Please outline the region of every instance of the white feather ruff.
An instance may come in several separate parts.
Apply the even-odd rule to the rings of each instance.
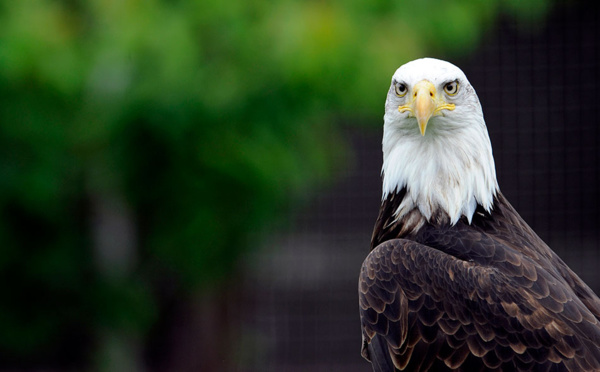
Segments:
[[[487,211],[491,211],[494,197],[498,189],[490,140],[488,135],[479,101],[475,92],[460,69],[447,62],[431,59],[421,59],[402,66],[394,75],[394,81],[401,81],[410,86],[424,79],[431,81],[435,86],[449,80],[459,79],[462,88],[457,97],[445,97],[456,104],[456,109],[431,118],[424,136],[420,133],[415,118],[398,111],[400,97],[395,96],[393,82],[386,103],[386,113],[384,117],[383,156],[383,198],[406,187],[406,195],[396,213],[397,220],[416,208],[429,222],[433,216],[448,218],[453,225],[464,215],[470,222],[478,204],[482,205]]]

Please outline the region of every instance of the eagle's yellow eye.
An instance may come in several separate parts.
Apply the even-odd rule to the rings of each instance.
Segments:
[[[408,90],[407,86],[405,84],[401,83],[396,83],[395,86],[395,92],[398,97],[403,97],[407,94]]]
[[[453,81],[448,83],[444,86],[444,90],[448,95],[453,96],[457,94],[459,89],[459,85],[458,81]]]

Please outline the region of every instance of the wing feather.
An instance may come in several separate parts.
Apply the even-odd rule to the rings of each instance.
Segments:
[[[459,228],[449,231],[437,229],[428,236],[421,238],[426,244],[404,239],[391,239],[377,246],[364,261],[361,271],[359,289],[361,320],[363,331],[363,356],[373,363],[375,371],[403,370],[418,371],[433,370],[437,371],[450,370],[466,371],[489,370],[519,371],[524,370],[585,371],[600,371],[600,329],[597,318],[571,288],[560,272],[549,272],[539,263],[513,248],[480,232],[471,230],[464,236]]]

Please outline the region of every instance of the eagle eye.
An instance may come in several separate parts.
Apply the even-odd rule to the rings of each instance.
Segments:
[[[444,89],[444,90],[447,94],[451,96],[455,96],[458,92],[459,88],[459,84],[457,80],[445,84]]]
[[[403,83],[396,83],[395,86],[395,94],[399,97],[403,97],[407,94],[408,90],[407,86]]]

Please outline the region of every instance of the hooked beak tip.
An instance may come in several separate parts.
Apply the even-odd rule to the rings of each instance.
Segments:
[[[426,120],[419,120],[418,123],[421,135],[424,136],[425,134],[428,121],[428,119]]]

